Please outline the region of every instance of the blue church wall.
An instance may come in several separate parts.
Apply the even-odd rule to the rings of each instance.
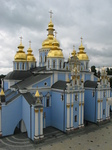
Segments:
[[[91,74],[85,74],[85,82],[87,80],[91,80]]]
[[[8,81],[4,81],[4,90],[5,92],[8,88]]]
[[[1,121],[2,125],[2,135],[5,136],[14,134],[14,131],[17,125],[21,119],[22,117],[22,109],[21,105],[22,103],[21,96],[19,97],[12,102],[11,102],[7,105],[2,105],[2,123]]]
[[[94,76],[94,81],[98,81],[98,77]]]
[[[34,89],[35,87],[46,87],[49,86],[49,87],[51,86],[51,76],[35,84],[32,86]],[[47,83],[47,84],[46,83]],[[45,85],[46,84],[46,85]]]
[[[34,107],[31,107],[31,130],[30,128],[31,135],[31,139],[34,140],[35,130],[35,118]]]
[[[43,114],[45,114],[45,127],[51,126],[51,107],[44,107],[43,110]]]
[[[60,80],[67,81],[65,79],[65,75],[67,74],[63,73],[58,73],[58,80]]]
[[[63,127],[64,123],[64,118],[63,120],[64,116],[64,100],[61,99],[61,95],[64,94],[60,92],[56,92],[52,91],[52,106],[51,110],[52,118],[52,126],[58,128],[60,130],[64,131],[64,125]]]
[[[92,96],[93,90],[89,89],[86,89],[85,92],[85,97],[84,112],[84,116],[85,120],[92,122],[96,122],[96,118],[97,114],[96,115],[97,108],[95,102],[96,104],[95,99],[96,101],[96,96],[92,97],[94,96]]]
[[[22,97],[22,118],[24,121],[27,132],[29,139],[30,137],[30,121],[31,123],[30,116],[30,106],[27,101],[26,101],[24,97]]]
[[[48,51],[42,51],[44,52],[39,52],[39,64],[41,67],[41,63],[43,67],[44,66],[45,60],[45,54],[47,58]],[[42,62],[40,61],[41,57],[42,55]],[[46,60],[47,60],[47,59],[46,58]]]

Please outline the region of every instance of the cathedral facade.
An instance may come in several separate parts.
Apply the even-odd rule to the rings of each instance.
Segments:
[[[75,129],[80,128],[84,126],[84,120],[89,121],[96,123],[110,118],[110,113],[109,113],[111,100],[110,95],[110,87],[106,72],[105,70],[102,70],[101,79],[98,79],[93,73],[89,71],[89,58],[85,51],[85,48],[82,43],[82,37],[81,40],[81,44],[77,53],[76,52],[75,48],[66,62],[64,58],[63,52],[57,39],[56,34],[52,20],[52,16],[47,28],[48,33],[47,38],[43,41],[42,46],[39,50],[39,66],[36,66],[36,59],[32,52],[31,46],[31,42],[29,43],[29,47],[26,55],[22,42],[21,38],[17,53],[14,58],[13,65],[13,71],[7,74],[5,78],[3,79],[2,84],[0,110],[0,136],[6,136],[14,134],[15,129],[17,128],[21,130],[21,132],[27,132],[28,137],[33,140],[38,140],[44,138],[44,134],[43,129],[51,126],[56,128],[64,132],[71,132]]]

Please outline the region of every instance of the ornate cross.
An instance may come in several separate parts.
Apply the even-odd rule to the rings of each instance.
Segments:
[[[73,51],[75,49],[75,45],[73,45]]]
[[[20,39],[20,43],[22,43],[22,39],[23,39],[21,35]]]
[[[31,41],[29,41],[29,46],[31,49]]]
[[[52,18],[52,14],[53,14],[52,10],[49,11],[50,15],[51,20]]]
[[[83,39],[81,35],[81,39],[80,37],[81,41],[82,44],[82,39]]]

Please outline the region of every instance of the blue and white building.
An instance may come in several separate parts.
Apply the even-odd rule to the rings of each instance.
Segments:
[[[102,77],[101,82],[96,78],[92,72],[89,72],[89,58],[84,50],[85,49],[82,43],[82,37],[81,40],[81,44],[79,47],[79,51],[77,54],[74,48],[72,53],[67,62],[64,61],[64,57],[63,52],[57,39],[54,35],[54,25],[51,17],[48,27],[47,31],[48,31],[47,39],[43,41],[42,46],[39,50],[39,66],[36,66],[36,59],[32,53],[31,42],[26,55],[21,39],[19,47],[18,45],[18,50],[14,58],[13,65],[13,71],[9,73],[5,77],[2,82],[3,88],[1,91],[0,112],[0,136],[6,136],[14,134],[15,129],[20,129],[21,132],[27,132],[28,137],[33,140],[38,140],[44,138],[44,134],[43,129],[51,126],[56,128],[64,132],[72,132],[73,130],[84,126],[84,119],[90,121],[97,123],[98,122],[110,118],[108,98],[110,98],[110,89],[109,84],[106,73],[102,73]]]

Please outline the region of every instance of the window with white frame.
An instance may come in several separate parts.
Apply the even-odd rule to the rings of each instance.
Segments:
[[[79,100],[78,99],[77,93],[75,96],[75,101]]]
[[[53,60],[53,69],[55,69],[55,60]]]
[[[75,115],[74,120],[76,123],[77,121],[77,115]]]

